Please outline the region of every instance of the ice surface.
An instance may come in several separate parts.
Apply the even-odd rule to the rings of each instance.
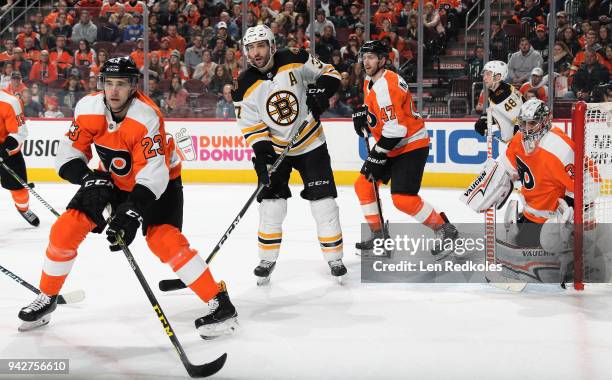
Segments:
[[[241,328],[234,336],[204,342],[198,335],[192,322],[207,309],[188,289],[170,293],[155,292],[192,362],[201,363],[212,360],[225,351],[229,356],[225,368],[214,378],[225,379],[534,379],[611,379],[612,371],[612,288],[588,286],[585,292],[563,291],[554,285],[529,285],[522,294],[512,294],[484,285],[430,284],[360,284],[360,259],[352,253],[362,219],[360,207],[352,188],[339,188],[339,201],[345,246],[345,262],[350,272],[343,287],[333,280],[319,250],[315,227],[308,203],[297,196],[291,199],[285,222],[281,255],[269,286],[257,287],[252,271],[258,261],[256,235],[258,220],[256,206],[252,207],[211,265],[216,280],[226,280],[232,300],[238,309]],[[0,274],[0,358],[70,358],[70,378],[156,379],[183,378],[187,375],[122,253],[109,253],[103,235],[90,235],[79,251],[79,257],[63,290],[84,289],[87,295],[84,303],[58,307],[48,326],[28,333],[17,333],[19,309],[34,299],[33,293]],[[185,236],[206,257],[253,189],[247,185],[190,185],[185,185]],[[0,264],[37,286],[53,215],[32,198],[30,203],[41,219],[40,228],[29,227],[14,210],[8,191],[3,191],[0,200]],[[421,195],[455,222],[479,222],[483,219],[458,203],[459,190],[423,190]],[[174,278],[172,271],[148,251],[141,235],[130,248],[154,290],[159,279]],[[72,185],[40,184],[35,189],[59,211],[77,189]],[[393,209],[387,188],[382,189],[384,214],[394,222],[406,221],[410,218]]]

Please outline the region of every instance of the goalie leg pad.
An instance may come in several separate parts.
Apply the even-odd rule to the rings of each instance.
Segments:
[[[263,199],[260,204],[259,208],[260,216],[258,235],[259,259],[263,260],[275,262],[278,257],[282,240],[282,225],[287,213],[287,199]]]
[[[511,200],[508,204],[504,216],[504,225],[506,234],[505,241],[512,244],[516,244],[516,238],[519,232],[518,225],[517,226],[519,216],[518,209],[518,200]]]
[[[328,262],[338,260],[343,257],[343,244],[342,233],[339,218],[339,208],[334,198],[330,197],[319,200],[310,202],[311,210],[313,216],[316,222],[317,228],[317,233],[324,259]]]
[[[499,210],[503,206],[509,197],[513,189],[513,184],[509,173],[496,161],[492,159],[488,159],[485,164],[483,169],[480,173],[460,198],[461,201],[477,212],[483,212],[495,205]]]

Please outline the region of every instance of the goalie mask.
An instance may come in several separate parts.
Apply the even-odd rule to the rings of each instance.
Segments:
[[[525,152],[528,154],[532,153],[536,148],[540,140],[551,128],[551,114],[547,105],[539,99],[531,99],[522,105],[518,116],[519,124],[519,130],[522,134],[522,142]]]
[[[506,63],[502,61],[488,61],[484,66],[482,72],[483,78],[483,82],[486,88],[491,89],[498,83],[506,79],[508,72],[508,67]],[[501,77],[496,78],[498,74]]]
[[[262,72],[269,70],[272,66],[273,61],[272,58],[276,51],[275,35],[267,25],[258,25],[253,27],[248,28],[242,40],[243,50],[249,64],[255,67]],[[258,64],[249,57],[249,46],[250,44],[252,49],[254,44],[261,41],[268,41],[269,56],[266,62]]]

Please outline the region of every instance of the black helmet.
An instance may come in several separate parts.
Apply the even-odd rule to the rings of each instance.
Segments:
[[[371,40],[365,42],[361,47],[359,51],[359,57],[361,62],[364,53],[372,53],[376,54],[379,58],[386,57],[388,58],[389,52],[389,48],[379,40]]]
[[[139,78],[141,74],[132,58],[128,56],[123,57],[109,58],[102,66],[100,71],[100,75],[106,77],[135,77]]]
[[[132,86],[136,86],[141,75],[141,74],[131,57],[127,56],[123,57],[117,57],[108,59],[102,66],[98,80],[98,88],[102,91],[105,78],[129,78]]]

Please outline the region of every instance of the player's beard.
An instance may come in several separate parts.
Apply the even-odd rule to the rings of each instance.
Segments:
[[[260,63],[260,64],[255,60],[251,59],[251,64],[261,72],[264,73],[270,70],[273,64],[273,57],[269,48],[268,52],[265,57],[261,58]]]

